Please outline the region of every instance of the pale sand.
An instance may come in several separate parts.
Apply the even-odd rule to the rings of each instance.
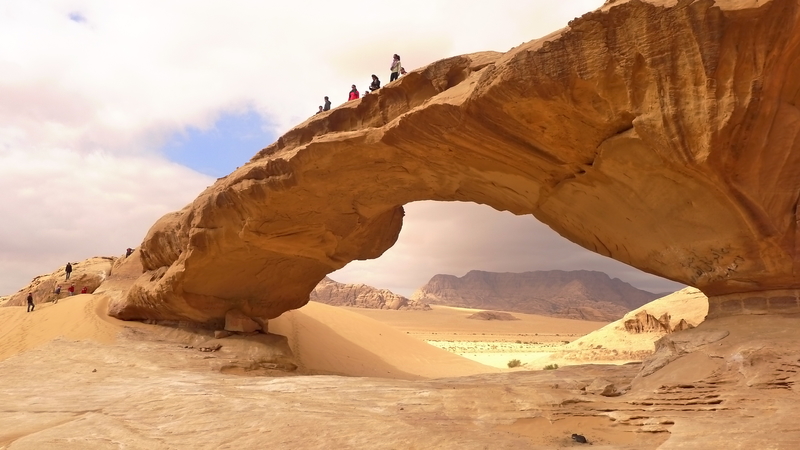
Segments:
[[[358,308],[345,308],[351,311],[374,319],[427,343],[473,361],[500,369],[508,369],[508,363],[515,358],[523,363],[517,370],[532,369],[542,369],[545,364],[529,363],[547,357],[570,341],[603,327],[606,323],[557,318],[514,312],[510,313],[519,320],[504,321],[467,319],[473,314],[483,310],[433,305],[431,311],[407,311],[377,310]]]
[[[105,314],[107,303],[102,297],[85,294],[61,299],[57,304],[49,303],[35,305],[35,311],[28,313],[26,306],[0,307],[0,361],[45,344],[59,337],[63,337],[73,340],[82,340],[87,339],[106,344],[114,341],[116,336],[126,324]]]
[[[426,344],[379,322],[339,308],[313,302],[302,308],[285,314],[269,323],[270,332],[287,336],[297,364],[306,373],[320,373],[406,379],[448,377],[497,372],[497,369],[479,364]],[[0,307],[0,360],[38,347],[60,337],[72,340],[89,340],[103,344],[112,343],[121,331],[133,328],[152,337],[195,345],[210,337],[134,322],[125,322],[106,316],[107,297],[103,295],[78,295],[60,300],[58,304],[46,303],[38,305],[32,313],[26,313],[26,307]]]

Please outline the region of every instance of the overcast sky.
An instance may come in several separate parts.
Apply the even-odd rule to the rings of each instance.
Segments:
[[[386,82],[392,53],[400,53],[404,66],[410,70],[449,56],[483,50],[503,51],[565,26],[568,21],[600,6],[604,0],[496,0],[490,3],[449,0],[359,1],[265,1],[73,0],[53,1],[3,0],[0,4],[0,252],[0,296],[17,291],[37,275],[53,271],[66,263],[98,255],[118,255],[141,242],[149,227],[164,213],[183,207],[215,180],[236,168],[283,133],[315,112],[327,94],[336,106],[345,101],[351,83],[365,89],[373,72]],[[408,295],[437,272],[461,275],[472,269],[516,272],[553,269],[598,269],[643,288],[662,292],[680,287],[588,252],[564,240],[530,217],[516,217],[477,205],[420,203],[408,205],[405,225],[398,244],[375,262],[358,262],[333,275],[340,281],[366,283]]]

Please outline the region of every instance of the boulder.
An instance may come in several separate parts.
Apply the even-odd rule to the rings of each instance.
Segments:
[[[601,396],[612,397],[621,395],[614,384],[607,380],[598,378],[593,381],[590,385],[585,388],[585,391],[590,394],[601,395]]]
[[[247,333],[257,332],[261,330],[261,326],[252,319],[240,311],[235,309],[232,309],[227,312],[225,316],[225,331]]]

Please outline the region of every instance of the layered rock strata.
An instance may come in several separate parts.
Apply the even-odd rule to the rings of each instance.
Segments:
[[[755,312],[800,312],[796,292],[800,289],[797,215],[800,186],[800,24],[797,0],[635,0],[614,2],[571,22],[567,28],[504,53],[481,53],[448,58],[412,72],[372,94],[306,120],[257,154],[249,163],[216,182],[187,207],[156,222],[139,249],[145,273],[112,309],[116,317],[213,321],[235,307],[250,317],[271,318],[306,303],[310,292],[325,275],[356,259],[376,258],[395,243],[402,224],[404,204],[418,200],[471,201],[516,214],[532,214],[566,238],[586,248],[649,272],[702,289],[709,296],[711,316]]]

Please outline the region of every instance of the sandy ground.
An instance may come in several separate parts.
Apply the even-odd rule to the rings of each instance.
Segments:
[[[508,363],[515,359],[521,362],[520,370],[541,370],[548,362],[535,365],[530,363],[547,357],[578,338],[603,327],[606,323],[557,318],[521,313],[509,313],[520,320],[475,320],[467,317],[483,310],[433,305],[431,311],[410,311],[374,310],[359,308],[345,308],[351,311],[371,318],[436,347],[479,363],[501,369],[508,369]],[[581,364],[587,361],[571,360],[567,364]]]
[[[760,316],[722,318],[668,337],[674,342],[643,364],[570,366],[555,370],[503,371],[480,365],[426,344],[419,339],[359,313],[313,304],[272,322],[272,332],[284,331],[288,337],[262,334],[213,340],[204,332],[117,321],[104,315],[105,295],[85,295],[39,306],[30,314],[22,307],[0,307],[0,450],[97,449],[252,449],[276,446],[303,449],[562,449],[586,446],[570,440],[571,433],[584,434],[595,449],[795,449],[800,432],[795,423],[800,382],[800,317]],[[538,330],[519,331],[520,321],[495,332],[509,339]],[[590,388],[612,383],[622,395],[606,398]],[[293,359],[299,369],[264,362],[276,355]],[[197,350],[215,341],[223,347],[214,353]],[[561,328],[543,329],[541,333],[561,334]],[[351,375],[308,375],[326,371]],[[439,333],[423,325],[419,333]]]

